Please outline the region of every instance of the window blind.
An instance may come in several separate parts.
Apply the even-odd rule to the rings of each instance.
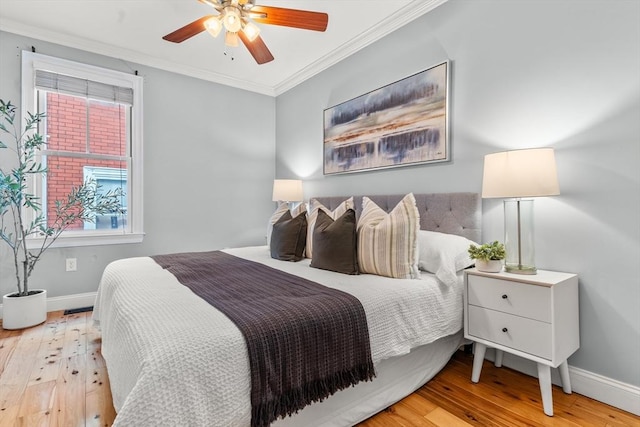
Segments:
[[[131,88],[117,86],[75,77],[42,70],[36,70],[35,83],[36,88],[61,93],[65,93],[70,95],[83,96],[92,99],[114,102],[129,105],[133,105],[133,89]]]

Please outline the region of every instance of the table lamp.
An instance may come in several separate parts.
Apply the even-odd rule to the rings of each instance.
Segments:
[[[505,233],[505,249],[506,253],[505,270],[512,273],[521,274],[536,274],[535,259],[533,216],[533,200],[524,198],[559,195],[559,189],[554,151],[552,148],[537,148],[502,152],[486,155],[484,159],[482,198],[510,198],[504,201]]]
[[[272,199],[274,201],[282,201],[290,203],[303,201],[303,193],[302,182],[301,180],[283,179],[274,179]]]

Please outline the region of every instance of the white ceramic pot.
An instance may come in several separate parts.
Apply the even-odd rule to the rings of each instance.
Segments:
[[[475,264],[477,270],[484,272],[490,272],[494,273],[502,271],[502,260],[484,260],[476,259]]]
[[[12,295],[16,293],[7,294],[3,296],[3,315],[2,324],[3,328],[11,330],[27,328],[41,323],[45,321],[47,316],[47,307],[46,302],[47,290],[37,289],[30,291],[34,294],[20,297]]]

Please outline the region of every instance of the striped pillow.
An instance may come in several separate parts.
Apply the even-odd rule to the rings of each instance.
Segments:
[[[419,214],[414,196],[411,192],[403,198],[393,209],[390,213],[387,213],[368,198],[363,196],[363,209],[357,226],[358,230],[358,260],[361,273],[368,273],[396,278],[419,278],[418,266],[417,233],[419,229]]]
[[[309,203],[309,208],[308,227],[305,256],[308,258],[312,258],[312,253],[313,233],[318,215],[318,210],[321,209],[328,214],[331,219],[335,220],[342,216],[348,209],[355,209],[353,197],[351,197],[344,201],[335,209],[331,211],[318,201],[315,199],[311,199]]]

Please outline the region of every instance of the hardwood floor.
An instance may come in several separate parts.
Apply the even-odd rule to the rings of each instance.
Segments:
[[[51,312],[44,324],[21,331],[7,331],[0,328],[0,427],[110,426],[115,418],[106,368],[100,350],[101,346],[100,335],[92,326],[90,312],[64,316],[62,312]],[[546,417],[542,411],[537,380],[506,368],[497,368],[485,361],[480,383],[474,384],[470,381],[472,357],[459,351],[443,371],[418,391],[359,425],[360,427],[485,426],[640,426],[640,418],[577,394],[565,395],[559,387],[553,387],[555,417]]]
[[[100,334],[92,327],[91,312],[64,316],[61,311],[49,313],[45,324],[19,331],[0,330],[0,427],[71,426],[107,426],[112,424],[115,414],[112,404],[106,368],[100,352]]]

